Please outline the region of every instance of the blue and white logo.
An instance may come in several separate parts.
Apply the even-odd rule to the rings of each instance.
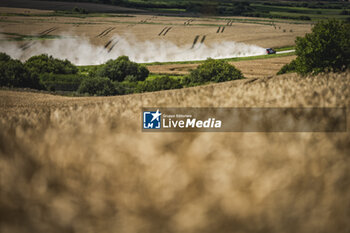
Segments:
[[[158,109],[156,112],[146,111],[143,112],[143,128],[146,129],[160,129],[161,127],[161,114]]]

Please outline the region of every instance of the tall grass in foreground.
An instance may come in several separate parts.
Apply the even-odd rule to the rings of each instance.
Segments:
[[[113,97],[77,98],[5,91],[0,91],[0,232],[8,233],[23,232],[99,232],[103,233],[116,232],[124,233],[143,232],[291,232],[350,232],[350,202],[350,133],[141,133],[141,106],[193,107],[331,107],[350,106],[350,72],[339,74],[329,74],[303,78],[292,74],[257,80],[251,79],[177,90]]]

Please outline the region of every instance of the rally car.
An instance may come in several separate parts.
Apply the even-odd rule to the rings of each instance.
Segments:
[[[276,51],[275,50],[271,48],[267,48],[266,50],[267,54],[276,54]]]

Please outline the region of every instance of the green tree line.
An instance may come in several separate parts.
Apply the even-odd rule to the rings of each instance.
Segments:
[[[185,77],[181,77],[175,78],[164,75],[153,79],[147,79],[149,75],[149,70],[144,66],[131,61],[127,56],[121,56],[114,60],[110,60],[103,64],[89,69],[88,74],[79,71],[79,69],[69,61],[57,59],[45,54],[34,56],[23,63],[21,61],[13,59],[5,53],[0,53],[0,86],[27,88],[60,92],[75,92],[86,95],[117,95],[146,92],[174,89],[190,86],[200,85],[212,82],[220,82],[243,78],[242,73],[234,67],[226,62],[209,59]]]

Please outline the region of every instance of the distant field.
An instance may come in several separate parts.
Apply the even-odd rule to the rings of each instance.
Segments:
[[[276,57],[264,59],[245,60],[239,61],[234,61],[228,62],[233,65],[237,68],[241,70],[245,77],[250,78],[261,78],[275,75],[281,68],[284,65],[292,61],[296,56],[284,56],[280,57]],[[154,73],[169,74],[179,74],[183,75],[188,74],[192,70],[196,68],[200,64],[196,63],[187,63],[183,64],[179,63],[171,64],[165,64],[146,66],[150,71]]]
[[[104,46],[115,34],[122,35],[131,35],[141,41],[149,40],[156,41],[168,41],[180,46],[188,44],[190,46],[197,35],[201,36],[206,35],[205,44],[224,41],[228,41],[243,42],[249,44],[253,44],[265,47],[280,47],[293,45],[296,36],[301,36],[310,31],[311,26],[309,23],[301,24],[296,24],[292,21],[272,20],[263,20],[251,18],[242,19],[233,17],[229,18],[214,18],[210,17],[198,18],[174,17],[167,17],[147,15],[128,15],[106,15],[103,17],[88,17],[78,18],[73,15],[66,15],[62,17],[58,15],[47,16],[43,15],[31,16],[21,16],[17,15],[0,17],[0,26],[2,33],[16,33],[21,36],[34,35],[53,27],[58,28],[54,31],[49,33],[51,35],[59,35],[67,32],[73,36],[83,35],[91,40],[93,44]],[[158,35],[165,27],[170,28],[166,35]],[[114,29],[106,34],[98,35],[109,28]],[[224,29],[223,33],[216,33],[220,26],[220,32]]]
[[[2,7],[0,1],[0,14],[4,15],[9,14],[29,14],[27,15],[34,14],[50,14],[54,12],[53,10],[42,10],[26,8]]]
[[[331,17],[346,20],[349,16],[350,4],[345,1],[320,2],[312,1],[264,1],[257,0],[245,1],[223,1],[217,0],[213,1],[163,0],[149,0],[145,1],[139,0],[110,1],[100,0],[86,0],[83,2],[79,2],[72,0],[62,0],[62,2],[52,1],[24,0],[13,0],[11,1],[4,1],[0,2],[0,7],[16,7],[64,11],[70,10],[77,7],[93,13],[106,13],[149,12],[168,15],[195,16],[221,15],[222,16],[253,16],[261,18],[267,18],[303,20],[308,20],[317,21],[317,20]]]
[[[243,43],[249,46],[254,45],[264,48],[272,47],[276,48],[293,46],[296,37],[301,36],[310,31],[312,24],[304,21],[273,19],[266,19],[250,17],[189,17],[165,16],[142,14],[108,14],[104,13],[82,14],[71,12],[59,12],[35,11],[13,8],[0,8],[0,50],[4,50],[15,47],[19,48],[13,54],[24,60],[37,53],[50,53],[50,49],[44,48],[51,44],[62,49],[56,49],[53,55],[60,58],[67,58],[76,64],[80,64],[74,53],[83,53],[91,51],[89,56],[82,56],[85,64],[99,64],[106,60],[115,58],[126,53],[130,53],[133,60],[144,53],[153,53],[153,61],[164,55],[165,51],[175,53],[179,48],[189,56],[196,52],[201,47],[206,46],[212,48],[213,54],[220,47],[223,52],[235,54],[235,48],[233,42]],[[80,47],[79,52],[71,52],[84,43],[89,47]],[[95,51],[100,49],[106,53],[106,58]],[[203,54],[199,60],[205,60],[211,54]],[[129,50],[125,49],[125,42],[130,46]],[[182,60],[176,59],[180,65]],[[162,73],[162,69],[155,73]],[[230,62],[237,59],[229,59]],[[120,39],[124,40],[123,44]],[[69,43],[77,43],[75,45]]]
[[[31,0],[11,0],[9,1],[0,1],[0,7],[26,8],[30,9],[47,10],[61,11],[66,10],[71,10],[76,7],[83,8],[91,12],[117,13],[140,12],[142,12],[142,10],[124,7],[107,5],[105,4],[98,4],[82,2],[49,1]]]
[[[350,16],[348,15],[343,15],[339,14],[344,10],[342,8],[338,9],[333,9],[311,8],[302,7],[280,6],[276,6],[266,5],[255,3],[254,3],[250,5],[261,11],[269,11],[271,15],[278,16],[286,16],[293,17],[308,16],[313,20],[319,20],[329,18],[345,19]]]
[[[181,8],[146,8],[155,12],[160,11],[177,14],[173,15],[163,16],[155,14],[149,14],[115,13],[102,13],[107,6],[112,11],[117,6],[100,5],[96,6],[97,13],[82,14],[72,11],[72,5],[77,3],[63,2],[59,11],[37,10],[22,8],[12,8],[0,7],[0,48],[8,42],[24,49],[22,59],[25,59],[34,52],[32,48],[37,48],[52,42],[58,42],[80,37],[96,48],[104,48],[110,60],[124,54],[118,51],[123,48],[117,36],[125,39],[137,48],[131,53],[135,54],[145,52],[147,47],[154,48],[146,50],[161,55],[170,42],[176,48],[184,48],[191,52],[191,47],[211,46],[217,44],[228,42],[240,42],[250,45],[255,45],[265,48],[271,47],[287,49],[294,45],[295,38],[309,32],[313,23],[308,21],[275,19],[256,17],[203,16],[199,17],[180,17],[175,15],[185,11]],[[243,58],[230,58],[226,60],[237,66],[248,77],[266,77],[274,74],[285,64],[291,61],[295,57],[282,55],[262,56]],[[252,3],[251,6],[261,11],[269,10],[271,14],[281,14],[292,15],[315,14],[319,17],[327,17],[331,16],[344,17],[339,15],[340,9],[329,9],[268,5],[261,3]],[[199,62],[195,61],[180,61],[164,63],[145,63],[154,74],[187,74],[190,70],[195,68]],[[94,59],[102,59],[97,55],[88,58],[88,62],[95,63]],[[56,3],[45,3],[41,8],[47,8],[46,4],[58,4]],[[16,0],[20,4],[26,4],[20,0]],[[145,47],[137,47],[140,43]],[[71,53],[68,58],[74,57]],[[232,48],[227,47],[227,52]],[[165,47],[158,49],[160,45]],[[202,60],[207,59],[204,55]],[[34,5],[40,3],[35,1]],[[269,59],[265,61],[260,59]],[[255,61],[248,60],[259,59]]]

